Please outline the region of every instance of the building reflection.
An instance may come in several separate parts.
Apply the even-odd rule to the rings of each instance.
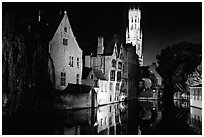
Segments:
[[[73,111],[65,111],[67,112],[62,111],[62,113],[57,112],[58,114],[53,115],[58,117],[55,118],[57,128],[54,129],[54,134],[80,135],[98,135],[96,134],[103,135],[151,135],[160,133],[159,130],[164,116],[163,109],[163,102],[154,100],[150,101],[134,101],[126,103],[125,102],[106,105],[100,107],[95,109],[85,109]],[[201,134],[202,124],[202,116],[201,109],[193,108],[185,108],[188,106],[180,105],[176,106],[180,110],[191,110],[184,113],[189,113],[183,117],[190,117],[187,122],[188,122],[189,128],[197,134]],[[183,104],[178,102],[175,104]],[[167,125],[169,124],[164,124]]]
[[[192,131],[196,134],[202,134],[202,109],[193,107],[190,107],[190,120],[189,124],[191,128]]]
[[[162,102],[160,101],[153,100],[150,100],[146,101],[141,101],[140,104],[140,109],[141,107],[140,114],[140,118],[139,118],[140,120],[138,130],[140,133],[141,134],[152,134],[158,124],[162,119]]]

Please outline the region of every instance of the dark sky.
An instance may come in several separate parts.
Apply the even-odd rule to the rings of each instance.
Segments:
[[[41,3],[5,3],[1,4],[8,10],[14,11],[14,14],[18,17],[24,18],[25,17],[36,17],[37,20],[38,13],[38,9],[44,9],[44,16],[50,16],[56,14],[58,14],[60,10],[62,11],[66,10],[68,15],[69,20],[75,36],[78,42],[80,47],[85,51],[90,49],[94,46],[97,46],[93,43],[97,40],[97,36],[103,36],[105,40],[109,40],[113,37],[115,33],[125,42],[125,33],[127,25],[128,19],[128,9],[131,7],[139,7],[142,13],[141,14],[142,18],[141,22],[143,35],[143,47],[144,65],[150,65],[153,61],[156,62],[155,56],[160,53],[161,49],[163,49],[168,46],[171,46],[181,41],[188,41],[196,43],[202,43],[202,3],[200,2],[156,2],[148,3],[150,2],[138,3],[116,2],[108,3],[102,2],[69,3],[71,2],[63,3],[62,2],[56,3],[51,2]]]

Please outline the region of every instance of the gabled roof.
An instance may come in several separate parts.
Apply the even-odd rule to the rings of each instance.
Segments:
[[[95,76],[97,79],[106,80],[106,79],[102,71],[100,70],[94,69],[93,72]],[[92,68],[84,67],[83,70],[82,75],[82,79],[86,79],[89,75],[92,70]]]
[[[82,79],[86,79],[91,71],[92,69],[87,67],[83,67],[82,78]]]
[[[91,91],[91,87],[87,85],[72,84],[70,82],[67,87],[63,90],[63,93],[74,94],[85,93],[89,93]]]
[[[95,75],[97,79],[106,80],[106,79],[102,71],[100,70],[93,70]]]
[[[113,41],[109,41],[105,42],[104,47],[104,54],[102,55],[112,55],[114,50],[115,41],[111,40]]]

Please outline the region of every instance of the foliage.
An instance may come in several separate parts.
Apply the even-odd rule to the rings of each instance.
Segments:
[[[194,72],[188,75],[187,76],[186,84],[189,86],[197,86],[202,84],[202,63],[200,64],[196,67]]]
[[[25,26],[20,25],[17,19],[10,13],[4,11],[3,15],[2,34],[2,70],[3,90],[8,96],[8,101],[6,106],[13,109],[13,110],[17,110],[21,109],[27,105],[33,101],[34,105],[39,96],[46,96],[47,92],[51,91],[48,70],[48,51],[47,47],[48,43],[46,43],[41,33],[43,29],[38,26],[38,24],[33,26],[34,27],[33,31],[29,31],[25,29]]]
[[[186,85],[185,80],[186,82],[186,75],[187,75],[193,72],[196,66],[201,63],[202,46],[200,44],[196,44],[184,42],[183,42],[176,44],[171,47],[168,47],[162,50],[160,55],[157,56],[158,63],[159,65],[157,69],[158,72],[164,80],[164,85],[166,88],[165,95],[166,93],[169,97],[170,99],[170,96],[173,97],[173,91],[172,87],[174,87],[174,85],[178,83],[185,87]]]

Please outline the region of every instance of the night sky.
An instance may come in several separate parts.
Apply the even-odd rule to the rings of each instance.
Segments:
[[[69,3],[71,2],[63,3],[62,2],[56,3],[51,2],[41,3],[5,3],[5,2],[1,5],[8,11],[13,11],[13,12],[17,18],[24,18],[33,17],[37,19],[38,13],[38,9],[44,10],[44,16],[49,16],[59,14],[60,11],[66,10],[68,15],[69,20],[75,36],[80,47],[85,51],[90,51],[96,44],[97,36],[103,36],[105,39],[105,41],[113,38],[114,34],[117,34],[120,39],[125,43],[125,39],[126,29],[128,22],[128,9],[132,7],[138,8],[138,5],[141,12],[141,26],[143,34],[143,47],[144,65],[149,65],[153,62],[157,62],[155,56],[160,53],[161,49],[163,49],[168,46],[172,46],[172,45],[182,41],[188,41],[196,43],[202,43],[202,2],[173,2],[162,2],[164,3],[156,2],[150,3],[148,2],[140,3],[114,2],[110,3],[101,2]]]

